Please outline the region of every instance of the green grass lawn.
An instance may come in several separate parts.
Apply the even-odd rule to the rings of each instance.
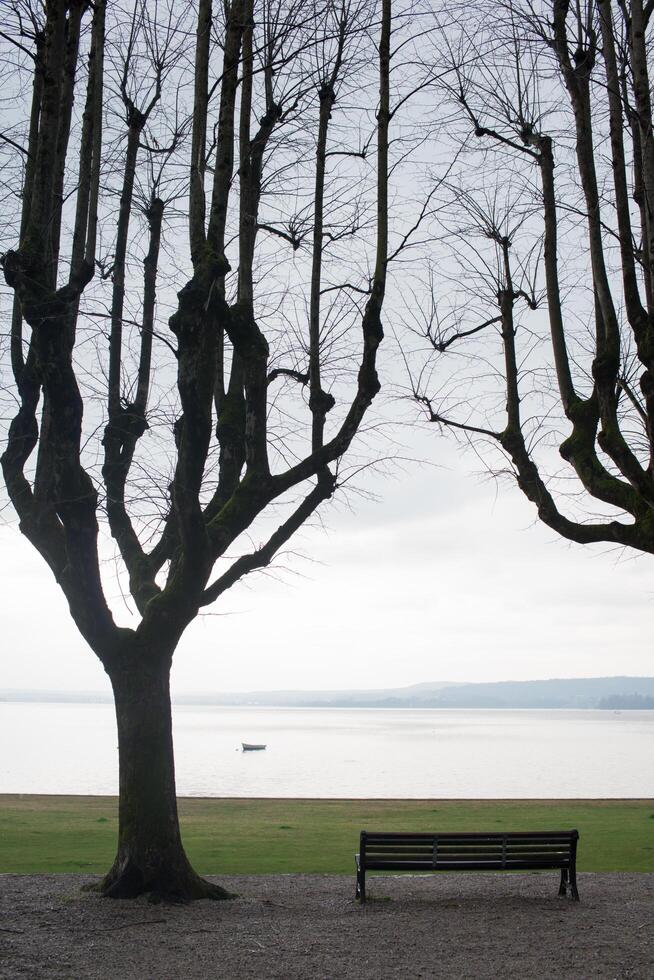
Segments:
[[[602,801],[434,801],[215,799],[182,799],[180,805],[183,840],[195,869],[205,874],[328,873],[353,873],[359,830],[480,830],[579,829],[578,867],[583,871],[654,871],[654,800]],[[117,799],[100,797],[0,795],[0,873],[91,872],[105,872],[113,859],[117,827]]]

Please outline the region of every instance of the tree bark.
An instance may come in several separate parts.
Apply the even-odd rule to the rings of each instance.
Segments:
[[[145,893],[153,900],[184,901],[200,898],[224,899],[232,897],[227,891],[204,880],[191,867],[181,841],[176,800],[169,679],[170,658],[153,658],[145,665],[133,663],[128,667],[109,670],[115,698],[119,748],[119,826],[117,854],[112,868],[99,885],[102,895],[115,898],[132,898]]]

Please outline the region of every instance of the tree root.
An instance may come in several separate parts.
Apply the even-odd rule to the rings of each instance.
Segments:
[[[205,899],[214,900],[229,900],[237,897],[221,886],[210,882],[198,875],[189,867],[182,870],[163,869],[148,875],[131,861],[117,869],[115,865],[108,874],[98,882],[85,886],[86,890],[92,890],[105,897],[117,899],[133,899],[145,896],[150,902],[176,904]]]

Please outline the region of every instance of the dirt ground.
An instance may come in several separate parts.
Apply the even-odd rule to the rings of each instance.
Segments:
[[[438,875],[427,877],[368,877],[369,902],[362,909],[354,900],[354,877],[308,875],[227,877],[219,881],[240,896],[231,902],[199,902],[185,906],[153,905],[144,900],[112,901],[81,890],[87,875],[0,876],[0,977],[69,980],[175,980],[213,977],[229,980],[272,978],[358,978],[365,980],[429,978],[499,978],[594,980],[598,978],[654,980],[654,874],[593,873],[579,875],[580,904],[557,897],[557,874],[532,875]]]

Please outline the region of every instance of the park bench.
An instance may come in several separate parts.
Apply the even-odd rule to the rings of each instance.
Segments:
[[[576,880],[576,851],[579,834],[577,830],[561,831],[436,833],[361,832],[359,853],[355,855],[356,865],[356,897],[364,904],[366,899],[365,876],[367,871],[431,872],[444,871],[477,871],[504,870],[508,871],[560,869],[561,876],[558,894],[565,896],[569,888],[573,900],[579,901]]]

